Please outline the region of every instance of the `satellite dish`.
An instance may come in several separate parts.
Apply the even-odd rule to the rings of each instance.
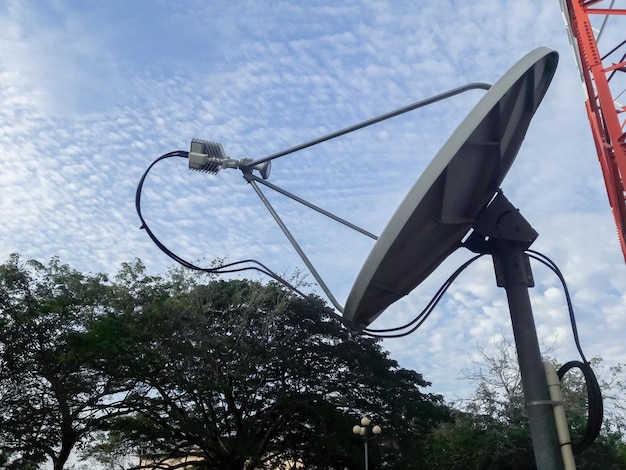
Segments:
[[[558,60],[558,53],[547,48],[538,48],[523,57],[492,86],[451,136],[428,166],[404,199],[375,244],[356,279],[345,305],[343,317],[357,325],[366,326],[376,319],[387,307],[413,290],[456,249],[472,226],[477,215],[494,197],[517,154],[531,120],[545,94],[555,72]]]

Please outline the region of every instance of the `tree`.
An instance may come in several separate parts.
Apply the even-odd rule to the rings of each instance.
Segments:
[[[422,389],[429,385],[420,374],[400,368],[381,348],[377,341],[353,335],[341,326],[320,299],[312,297],[303,299],[277,285],[237,280],[225,281],[212,280],[206,284],[191,282],[169,283],[168,293],[142,306],[141,311],[103,318],[90,327],[91,342],[97,342],[114,330],[117,340],[108,357],[124,367],[107,367],[137,381],[131,402],[134,414],[112,421],[109,436],[115,442],[134,445],[136,452],[153,461],[191,452],[200,459],[195,465],[208,469],[236,470],[268,468],[275,461],[296,461],[308,469],[362,469],[362,443],[351,434],[351,428],[364,413],[374,418],[385,430],[384,437],[373,450],[372,458],[379,458],[380,468],[416,468],[423,458],[423,447],[419,444],[434,425],[444,417],[440,397],[423,393]]]
[[[164,278],[146,275],[142,262],[125,263],[112,281],[104,274],[81,274],[54,258],[46,265],[33,260],[24,262],[14,254],[0,268],[0,464],[7,468],[33,469],[50,459],[55,470],[61,469],[74,449],[107,453],[111,465],[118,456],[139,453],[145,462],[183,455],[197,455],[195,466],[208,469],[262,469],[278,461],[290,460],[312,470],[362,468],[362,443],[351,434],[352,425],[365,413],[385,428],[384,436],[372,450],[371,457],[382,468],[414,468],[423,457],[423,446],[417,443],[447,414],[440,397],[422,392],[428,384],[420,374],[400,368],[375,340],[354,336],[342,326],[320,299],[299,297],[275,284],[195,278],[182,270],[171,270]]]
[[[429,439],[430,457],[430,468],[460,469],[465,468],[492,469],[504,468],[521,470],[535,468],[528,423],[524,413],[524,397],[514,343],[504,337],[490,352],[481,347],[478,352],[477,368],[464,376],[476,384],[476,390],[470,398],[462,401],[463,408],[453,413],[454,418],[452,422],[441,424]],[[624,427],[623,415],[618,407],[609,412],[608,422],[612,425],[605,428],[591,447],[575,457],[579,469],[618,469],[626,466],[624,436],[621,431]],[[563,377],[562,386],[572,440],[579,439],[587,424],[587,393],[584,379],[581,374],[569,373]],[[623,381],[614,375],[613,383],[603,382],[601,387],[623,397]],[[602,361],[595,358],[591,363],[596,370]],[[620,366],[612,369],[613,374],[621,372]]]
[[[34,260],[22,262],[18,255],[11,255],[8,261],[0,266],[0,448],[7,456],[6,468],[33,468],[50,458],[55,470],[61,470],[71,452],[111,412],[110,406],[125,389],[109,375],[101,373],[89,365],[93,362],[93,351],[83,348],[83,343],[75,340],[83,334],[88,323],[112,310],[113,292],[105,275],[82,274],[61,263],[54,257],[46,266]]]

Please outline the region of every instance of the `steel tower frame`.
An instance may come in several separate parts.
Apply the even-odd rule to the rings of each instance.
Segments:
[[[611,87],[616,88],[616,74],[626,73],[626,39],[611,46],[602,48],[605,54],[601,54],[598,44],[608,19],[616,15],[626,19],[626,9],[613,8],[615,0],[611,1],[608,7],[603,8],[608,2],[604,0],[560,0],[562,9],[580,72],[586,95],[585,105],[604,179],[609,201],[615,221],[622,253],[626,262],[626,193],[625,189],[626,169],[626,107],[616,100],[625,90],[616,90],[615,97]],[[590,18],[604,16],[601,27],[595,32]],[[626,37],[626,27],[622,35]]]

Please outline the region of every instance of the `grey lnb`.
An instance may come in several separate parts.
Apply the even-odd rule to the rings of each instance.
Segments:
[[[190,169],[215,174],[222,168],[222,164],[227,158],[221,144],[214,142],[206,141],[198,139],[192,139],[188,160]]]

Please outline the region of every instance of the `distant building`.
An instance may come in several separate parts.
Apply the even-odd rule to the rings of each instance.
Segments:
[[[191,462],[196,462],[204,459],[197,453],[191,452],[193,453],[181,453],[180,456],[175,455],[168,457],[164,457],[161,459],[149,458],[140,458],[139,465],[146,470],[165,470],[170,468],[180,470],[190,470],[196,468]],[[272,467],[272,470],[295,470],[304,466],[301,462],[297,461],[289,460],[287,461],[276,462],[276,466]],[[182,464],[190,462],[190,466],[181,466]]]

